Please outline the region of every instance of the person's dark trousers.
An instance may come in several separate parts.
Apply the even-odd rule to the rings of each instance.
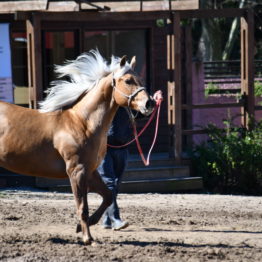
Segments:
[[[104,182],[107,186],[112,192],[113,196],[113,203],[109,206],[105,212],[103,224],[110,226],[115,220],[119,220],[120,218],[119,210],[117,202],[117,196],[120,183],[127,164],[128,152],[127,148],[120,149],[110,148],[109,146],[105,157],[98,168],[99,173]]]

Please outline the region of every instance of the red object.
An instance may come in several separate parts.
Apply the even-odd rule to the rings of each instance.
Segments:
[[[154,95],[154,98],[156,102],[156,106],[155,106],[154,110],[149,119],[142,130],[141,130],[138,135],[137,132],[136,126],[134,121],[132,121],[133,125],[133,129],[134,137],[136,137],[124,145],[116,146],[108,144],[109,147],[116,148],[120,148],[125,147],[135,141],[142,160],[145,166],[148,166],[150,163],[150,156],[153,148],[155,144],[158,132],[159,123],[159,119],[161,104],[163,100],[162,93],[159,89]],[[139,138],[146,129],[148,126],[152,121],[156,113],[157,111],[157,116],[156,121],[154,138],[152,144],[150,148],[146,160],[144,155],[138,138]]]

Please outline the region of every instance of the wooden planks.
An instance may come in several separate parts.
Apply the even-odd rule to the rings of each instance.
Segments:
[[[241,17],[241,93],[245,96],[246,100],[246,104],[242,111],[243,115],[242,120],[242,125],[248,128],[251,123],[252,118],[254,117],[255,109],[254,104],[255,106],[254,89],[254,17],[253,10],[249,9],[244,17]]]
[[[164,1],[164,0],[155,1],[149,0],[143,1],[131,0],[123,1],[111,0],[106,1],[102,0],[100,1],[89,1],[92,3],[102,8],[106,5],[106,6],[110,8],[112,12],[135,11],[140,11],[169,10],[176,10],[199,9],[199,1],[197,0]],[[2,13],[11,13],[17,11],[42,11],[46,10],[47,4],[47,0],[35,0],[31,1],[0,1],[0,9]],[[74,1],[55,1],[51,0],[48,6],[48,11],[57,11],[61,12],[70,11],[79,11],[79,5]],[[96,8],[84,3],[81,3],[81,10],[96,10]]]
[[[41,30],[41,26],[40,19],[36,16],[32,15],[31,19],[26,21],[27,36],[28,42],[27,46],[28,64],[28,71],[29,93],[29,106],[32,108],[37,108],[38,103],[43,97],[43,90],[42,59],[42,47]]]

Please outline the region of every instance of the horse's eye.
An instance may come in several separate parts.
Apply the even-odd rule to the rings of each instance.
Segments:
[[[132,80],[130,79],[126,79],[125,82],[127,85],[131,85],[132,84]]]

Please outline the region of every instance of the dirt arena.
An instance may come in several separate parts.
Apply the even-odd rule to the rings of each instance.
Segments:
[[[118,199],[123,218],[129,221],[130,226],[122,231],[103,230],[99,224],[90,229],[95,241],[91,246],[84,246],[81,241],[81,234],[76,234],[75,229],[77,222],[74,201],[71,194],[18,190],[16,191],[0,191],[0,261],[7,261],[133,261],[137,262],[164,261],[190,262],[195,261],[262,261],[262,197],[256,197],[177,194],[121,194]],[[94,194],[89,194],[90,213],[100,204],[100,197]]]

